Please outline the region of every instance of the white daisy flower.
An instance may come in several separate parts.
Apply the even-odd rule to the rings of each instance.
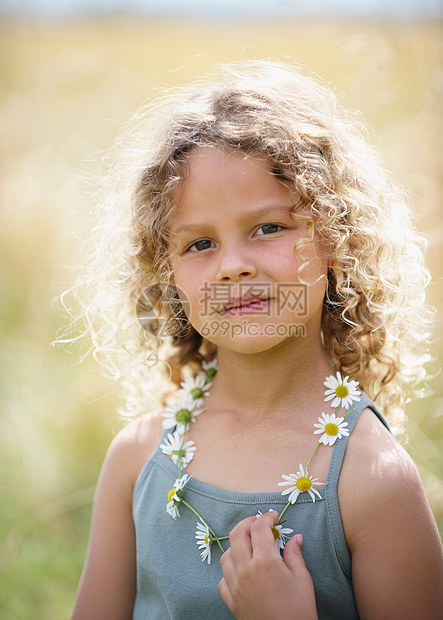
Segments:
[[[174,519],[178,518],[180,515],[177,505],[173,499],[167,503],[166,510],[166,512]],[[172,490],[168,493],[168,499],[170,498]]]
[[[171,517],[175,519],[180,516],[179,512],[178,507],[183,497],[183,489],[184,487],[191,477],[187,474],[184,474],[181,478],[176,480],[173,488],[169,491],[168,496],[168,502],[166,507],[166,511]]]
[[[318,478],[313,479],[312,477],[308,476],[308,471],[305,472],[303,467],[300,463],[298,474],[282,475],[282,477],[286,480],[277,484],[280,486],[289,486],[291,487],[282,492],[282,495],[290,494],[288,501],[294,504],[301,493],[308,492],[313,502],[315,502],[315,494],[320,498],[322,497],[317,490],[311,487],[322,485],[325,483],[317,482]]]
[[[196,401],[189,395],[186,397],[181,399],[175,404],[165,408],[162,414],[164,418],[162,425],[165,430],[176,426],[179,433],[183,434],[189,430],[190,422],[195,422],[195,417],[199,415],[203,410],[196,407]]]
[[[208,528],[205,524],[198,522],[195,537],[197,540],[197,544],[201,552],[200,556],[201,556],[203,563],[206,559],[209,565],[211,562],[211,552],[212,540],[211,535]]]
[[[332,400],[331,405],[332,407],[336,407],[340,406],[346,409],[355,401],[360,401],[359,397],[361,393],[357,388],[359,382],[352,380],[347,376],[343,378],[337,370],[336,377],[332,375],[326,378],[324,385],[328,388],[325,392],[325,402]]]
[[[332,446],[335,442],[337,438],[340,439],[344,436],[349,436],[349,430],[345,428],[349,424],[343,421],[344,417],[336,417],[335,413],[329,414],[322,413],[322,417],[318,418],[319,423],[315,423],[314,426],[318,429],[313,432],[316,434],[323,433],[318,442],[327,445]]]
[[[206,372],[200,372],[194,377],[188,378],[181,383],[181,389],[178,390],[178,398],[186,398],[190,397],[194,403],[194,407],[197,408],[201,407],[205,396],[209,395],[209,390],[213,382],[207,382]]]
[[[215,359],[209,362],[203,361],[202,364],[203,371],[205,372],[207,380],[211,381],[216,374],[218,369],[218,366],[217,359]]]
[[[283,550],[285,545],[288,538],[287,535],[292,533],[294,529],[288,528],[283,528],[283,524],[277,524],[272,528],[272,532],[275,540],[275,544],[277,551]],[[262,516],[261,510],[260,512],[259,510],[256,516],[258,518]],[[270,513],[273,509],[269,509]]]
[[[160,444],[160,447],[163,454],[171,456],[172,461],[178,466],[180,466],[184,469],[193,458],[196,450],[195,443],[196,442],[190,441],[183,443],[183,435],[176,430],[173,434],[169,433],[168,434],[164,444]]]

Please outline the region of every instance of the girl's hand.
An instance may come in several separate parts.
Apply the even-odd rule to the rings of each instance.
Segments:
[[[298,618],[302,620],[318,620],[312,579],[306,567],[301,551],[302,535],[295,535],[286,543],[283,560],[276,548],[272,528],[278,522],[278,513],[272,510],[259,518],[251,517],[240,522],[230,533],[230,548],[221,556],[221,564],[224,575],[218,586],[221,596],[233,615],[239,620],[294,620]]]

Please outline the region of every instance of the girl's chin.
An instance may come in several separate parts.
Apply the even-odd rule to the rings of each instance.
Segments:
[[[257,355],[270,352],[271,350],[287,346],[297,346],[297,338],[289,338],[268,335],[264,334],[258,334],[254,336],[238,336],[230,338],[218,338],[204,337],[210,342],[216,345],[219,353],[223,350],[247,355]]]

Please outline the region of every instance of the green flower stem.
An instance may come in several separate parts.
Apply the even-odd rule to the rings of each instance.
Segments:
[[[353,407],[350,411],[345,414],[346,415],[342,417],[345,417],[350,414],[356,409],[354,408]]]
[[[306,476],[308,473],[308,469],[316,452],[320,446],[322,444],[319,442],[313,452],[309,460],[305,469]]]
[[[209,525],[193,507],[184,500],[182,498],[181,503],[183,504],[191,510],[203,523],[208,529],[211,534],[216,541],[220,548],[223,554],[225,552],[220,542],[220,540],[215,534]]]
[[[281,513],[280,513],[278,521],[277,525],[278,524],[279,524],[281,520],[283,515],[288,508],[290,506],[291,502],[288,502]]]
[[[182,475],[182,458],[183,457],[179,456],[178,461],[179,476],[181,479]],[[179,450],[182,452],[186,437],[186,430],[183,435],[181,444]]]

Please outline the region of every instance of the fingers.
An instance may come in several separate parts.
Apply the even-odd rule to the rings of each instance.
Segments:
[[[232,590],[236,588],[238,566],[242,564],[247,564],[252,558],[252,547],[250,533],[252,525],[257,517],[250,517],[243,520],[234,527],[229,536],[230,544],[230,548],[222,554],[220,562],[223,573],[223,577],[219,584],[219,590],[223,600],[227,606],[232,610],[233,604]]]
[[[303,536],[300,534],[296,534],[286,543],[283,555],[284,562],[294,575],[301,576],[305,574],[309,575],[306,566],[302,552],[302,548]]]
[[[218,588],[221,595],[222,599],[227,606],[231,609],[233,602],[230,590],[227,584],[225,577],[223,577],[219,583]]]
[[[238,570],[250,564],[254,554],[261,556],[277,553],[275,548],[274,539],[272,532],[272,528],[278,520],[278,514],[275,510],[262,516],[258,520],[255,516],[244,519],[232,530],[229,537],[230,541],[230,548],[222,555],[220,562],[223,573],[223,577],[219,584],[219,590],[223,600],[228,607],[232,609],[233,600],[232,595],[232,588],[235,588],[238,582]]]
[[[230,549],[235,566],[248,563],[254,556],[269,555],[269,553],[277,553],[274,542],[275,541],[272,529],[277,522],[279,516],[277,511],[269,511],[258,518],[256,517],[250,517],[243,520],[230,532]]]
[[[302,552],[303,535],[299,534],[295,534],[286,544],[283,554],[283,560],[285,565],[291,572],[295,578],[295,582],[300,592],[303,592],[305,598],[300,603],[299,611],[300,617],[306,620],[318,618],[316,607],[314,586],[311,575],[307,569]]]
[[[223,572],[223,576],[225,581],[225,586],[229,586],[230,583],[233,583],[236,577],[236,570],[234,562],[232,557],[232,553],[231,549],[229,549],[223,553],[220,559],[220,564]]]
[[[286,543],[283,560],[276,548],[273,530],[278,521],[279,516],[276,511],[271,511],[257,518],[251,517],[240,522],[232,531],[230,537],[231,546],[221,557],[221,567],[224,575],[219,584],[220,595],[235,618],[246,618],[297,617],[306,620],[317,619],[314,588],[311,577],[306,567],[301,549],[302,537],[299,533]]]
[[[234,527],[229,536],[231,553],[233,562],[237,565],[240,563],[249,561],[252,557],[251,528],[255,520],[257,520],[256,517],[250,517],[243,520]]]
[[[251,535],[252,553],[254,557],[269,555],[270,552],[278,554],[275,545],[275,540],[272,529],[277,522],[279,516],[276,511],[271,511],[259,517],[251,527]]]

